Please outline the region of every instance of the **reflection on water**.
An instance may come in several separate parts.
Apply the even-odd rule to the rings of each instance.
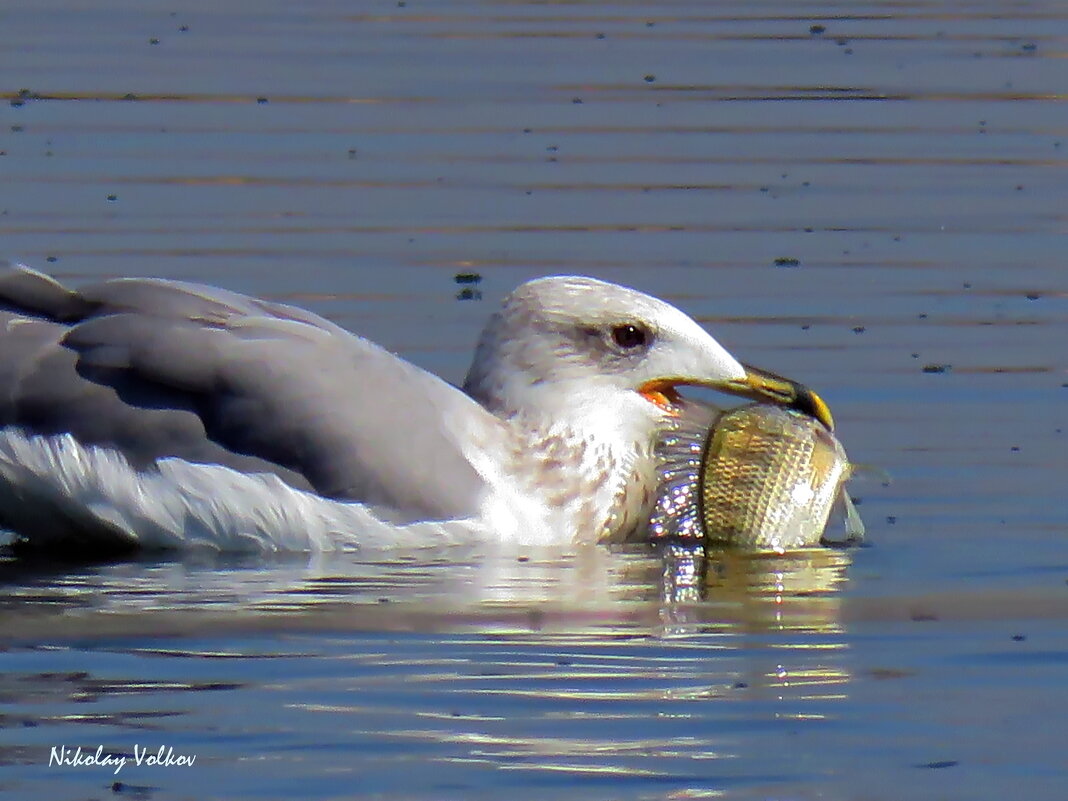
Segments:
[[[160,801],[198,796],[242,798],[452,798],[788,799],[1014,798],[1025,780],[1028,798],[1062,801],[1067,771],[1051,722],[1068,720],[1065,471],[1065,342],[1065,4],[885,0],[876,4],[527,2],[387,3],[363,10],[334,2],[230,1],[161,14],[137,0],[90,4],[48,0],[5,8],[0,53],[6,79],[0,111],[0,227],[5,253],[76,281],[136,273],[190,279],[304,303],[454,381],[462,380],[476,335],[497,298],[523,280],[548,273],[588,273],[674,299],[742,358],[808,382],[830,401],[852,457],[893,473],[895,485],[863,499],[873,548],[768,557],[671,549],[518,554],[483,550],[417,551],[383,559],[150,561],[61,568],[0,562],[0,796],[48,800],[123,795]],[[48,769],[47,748],[60,742],[127,751],[148,737],[200,755],[195,773]],[[454,274],[478,270],[484,302],[457,303]]]
[[[323,775],[396,788],[433,780],[462,787],[484,766],[533,776],[606,777],[712,791],[737,781],[799,775],[795,769],[762,765],[773,722],[809,726],[841,718],[852,675],[837,603],[850,553],[824,550],[768,557],[669,545],[655,548],[590,549],[572,553],[416,552],[381,561],[245,562],[229,560],[112,564],[36,572],[8,562],[0,590],[0,628],[7,638],[0,706],[14,728],[0,727],[0,758],[25,778],[40,774],[49,743],[101,744],[119,755],[150,738],[202,756],[198,779],[224,789],[236,780],[224,772],[258,754],[273,753],[242,788]],[[158,775],[129,771],[127,781],[158,779]]]
[[[775,698],[774,716],[779,719],[826,719],[835,715],[833,708],[811,703],[844,700],[851,673],[838,652],[846,649],[839,594],[851,559],[848,551],[819,548],[785,554],[754,554],[729,548],[707,549],[669,545],[662,548],[662,595],[666,603],[661,612],[665,636],[689,638],[696,632],[712,630],[726,636],[721,648],[745,650],[753,646],[752,636],[780,635],[766,654],[759,649],[748,656],[743,676],[735,686],[743,686],[757,696]]]
[[[850,559],[849,551],[818,548],[784,554],[754,554],[732,549],[706,550],[681,546],[667,546],[662,549],[663,571],[662,597],[671,603],[695,604],[707,602],[732,606],[736,611],[737,623],[751,630],[795,630],[825,632],[841,632],[839,621],[840,601],[836,594],[845,582]]]
[[[662,610],[671,610],[675,628],[690,619],[698,626],[710,624],[779,630],[834,630],[837,599],[850,560],[849,551],[818,548],[784,555],[704,550],[698,545],[665,544],[657,546],[583,547],[574,551],[463,546],[419,549],[371,558],[335,554],[241,557],[195,554],[172,560],[157,557],[79,567],[11,559],[0,563],[0,629],[11,636],[49,631],[60,636],[74,635],[85,616],[104,621],[109,632],[130,634],[145,631],[143,622],[149,614],[156,634],[172,620],[180,627],[181,613],[198,613],[196,627],[202,631],[206,621],[252,624],[263,618],[278,626],[316,627],[344,620],[357,627],[396,626],[406,621],[439,629],[484,620],[514,621],[522,628],[528,616],[567,627],[657,620]]]
[[[785,689],[803,679],[809,697],[821,681],[837,686],[847,677],[843,666],[810,659],[810,648],[829,654],[843,647],[839,594],[851,556],[845,551],[819,549],[784,555],[759,555],[670,544],[656,548],[586,549],[570,554],[555,552],[525,555],[450,550],[411,554],[386,561],[290,560],[279,563],[234,560],[122,563],[75,569],[34,571],[19,563],[8,563],[0,593],[0,627],[11,640],[78,644],[90,630],[93,638],[248,636],[251,632],[298,633],[352,631],[495,632],[508,636],[547,635],[577,644],[591,637],[666,638],[699,655],[712,646],[720,656],[754,648],[753,636],[777,638],[772,660],[748,655],[745,681],[748,686]],[[718,695],[720,690],[672,688],[670,694]],[[199,651],[176,644],[174,654],[198,655]],[[737,680],[733,673],[724,680],[729,688]]]

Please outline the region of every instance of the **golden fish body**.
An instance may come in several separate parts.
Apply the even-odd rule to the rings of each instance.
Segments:
[[[708,428],[688,417],[666,435],[659,449],[664,478],[651,524],[652,536],[700,537],[709,543],[729,544],[748,549],[782,552],[819,545],[835,503],[840,497],[845,510],[847,532],[852,539],[862,535],[863,528],[842,487],[850,474],[850,464],[841,443],[822,423],[804,414],[768,404],[752,404],[720,413]]]

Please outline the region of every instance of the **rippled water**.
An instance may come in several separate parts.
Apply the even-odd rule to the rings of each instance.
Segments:
[[[873,468],[855,484],[871,547],[771,559],[644,549],[514,553],[459,549],[275,560],[167,559],[92,566],[0,562],[0,795],[14,798],[526,798],[949,799],[1063,799],[1068,773],[1062,747],[1068,675],[1068,508],[1064,500],[1068,414],[1068,314],[1065,70],[1068,12],[1057,2],[427,2],[159,4],[50,0],[0,10],[0,230],[5,254],[71,279],[139,273],[202,280],[311,307],[455,381],[462,377],[478,330],[498,299],[525,277],[575,271],[631,284],[669,298],[700,319],[740,358],[812,384],[830,403],[852,458]],[[130,755],[124,769],[48,765],[51,747]],[[134,745],[197,756],[193,767],[133,765]],[[457,273],[478,273],[479,284],[457,284]]]

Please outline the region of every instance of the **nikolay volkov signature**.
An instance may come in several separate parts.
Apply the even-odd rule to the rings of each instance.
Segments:
[[[73,767],[107,767],[114,768],[114,774],[118,774],[130,759],[136,766],[165,767],[192,767],[196,760],[196,755],[177,754],[172,746],[161,745],[154,751],[148,747],[143,747],[134,743],[132,756],[124,753],[106,752],[101,744],[94,751],[84,750],[81,746],[71,749],[64,745],[50,747],[49,767],[55,765]]]

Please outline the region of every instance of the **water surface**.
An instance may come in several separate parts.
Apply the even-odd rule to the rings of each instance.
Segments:
[[[806,381],[830,402],[852,459],[891,474],[855,483],[871,546],[773,560],[635,549],[516,553],[469,549],[268,560],[160,559],[101,565],[0,564],[0,793],[13,799],[351,798],[876,799],[1064,798],[1068,587],[1065,429],[1068,425],[1068,318],[1065,81],[1068,16],[1056,2],[691,3],[359,2],[160,4],[52,0],[1,10],[0,223],[4,253],[72,281],[132,273],[200,280],[309,307],[458,382],[480,327],[500,297],[526,277],[573,271],[629,284],[670,299],[702,321],[741,359]],[[50,748],[62,745],[132,755],[135,744],[196,755],[194,766],[49,767]],[[456,284],[457,273],[478,273],[478,285]]]

